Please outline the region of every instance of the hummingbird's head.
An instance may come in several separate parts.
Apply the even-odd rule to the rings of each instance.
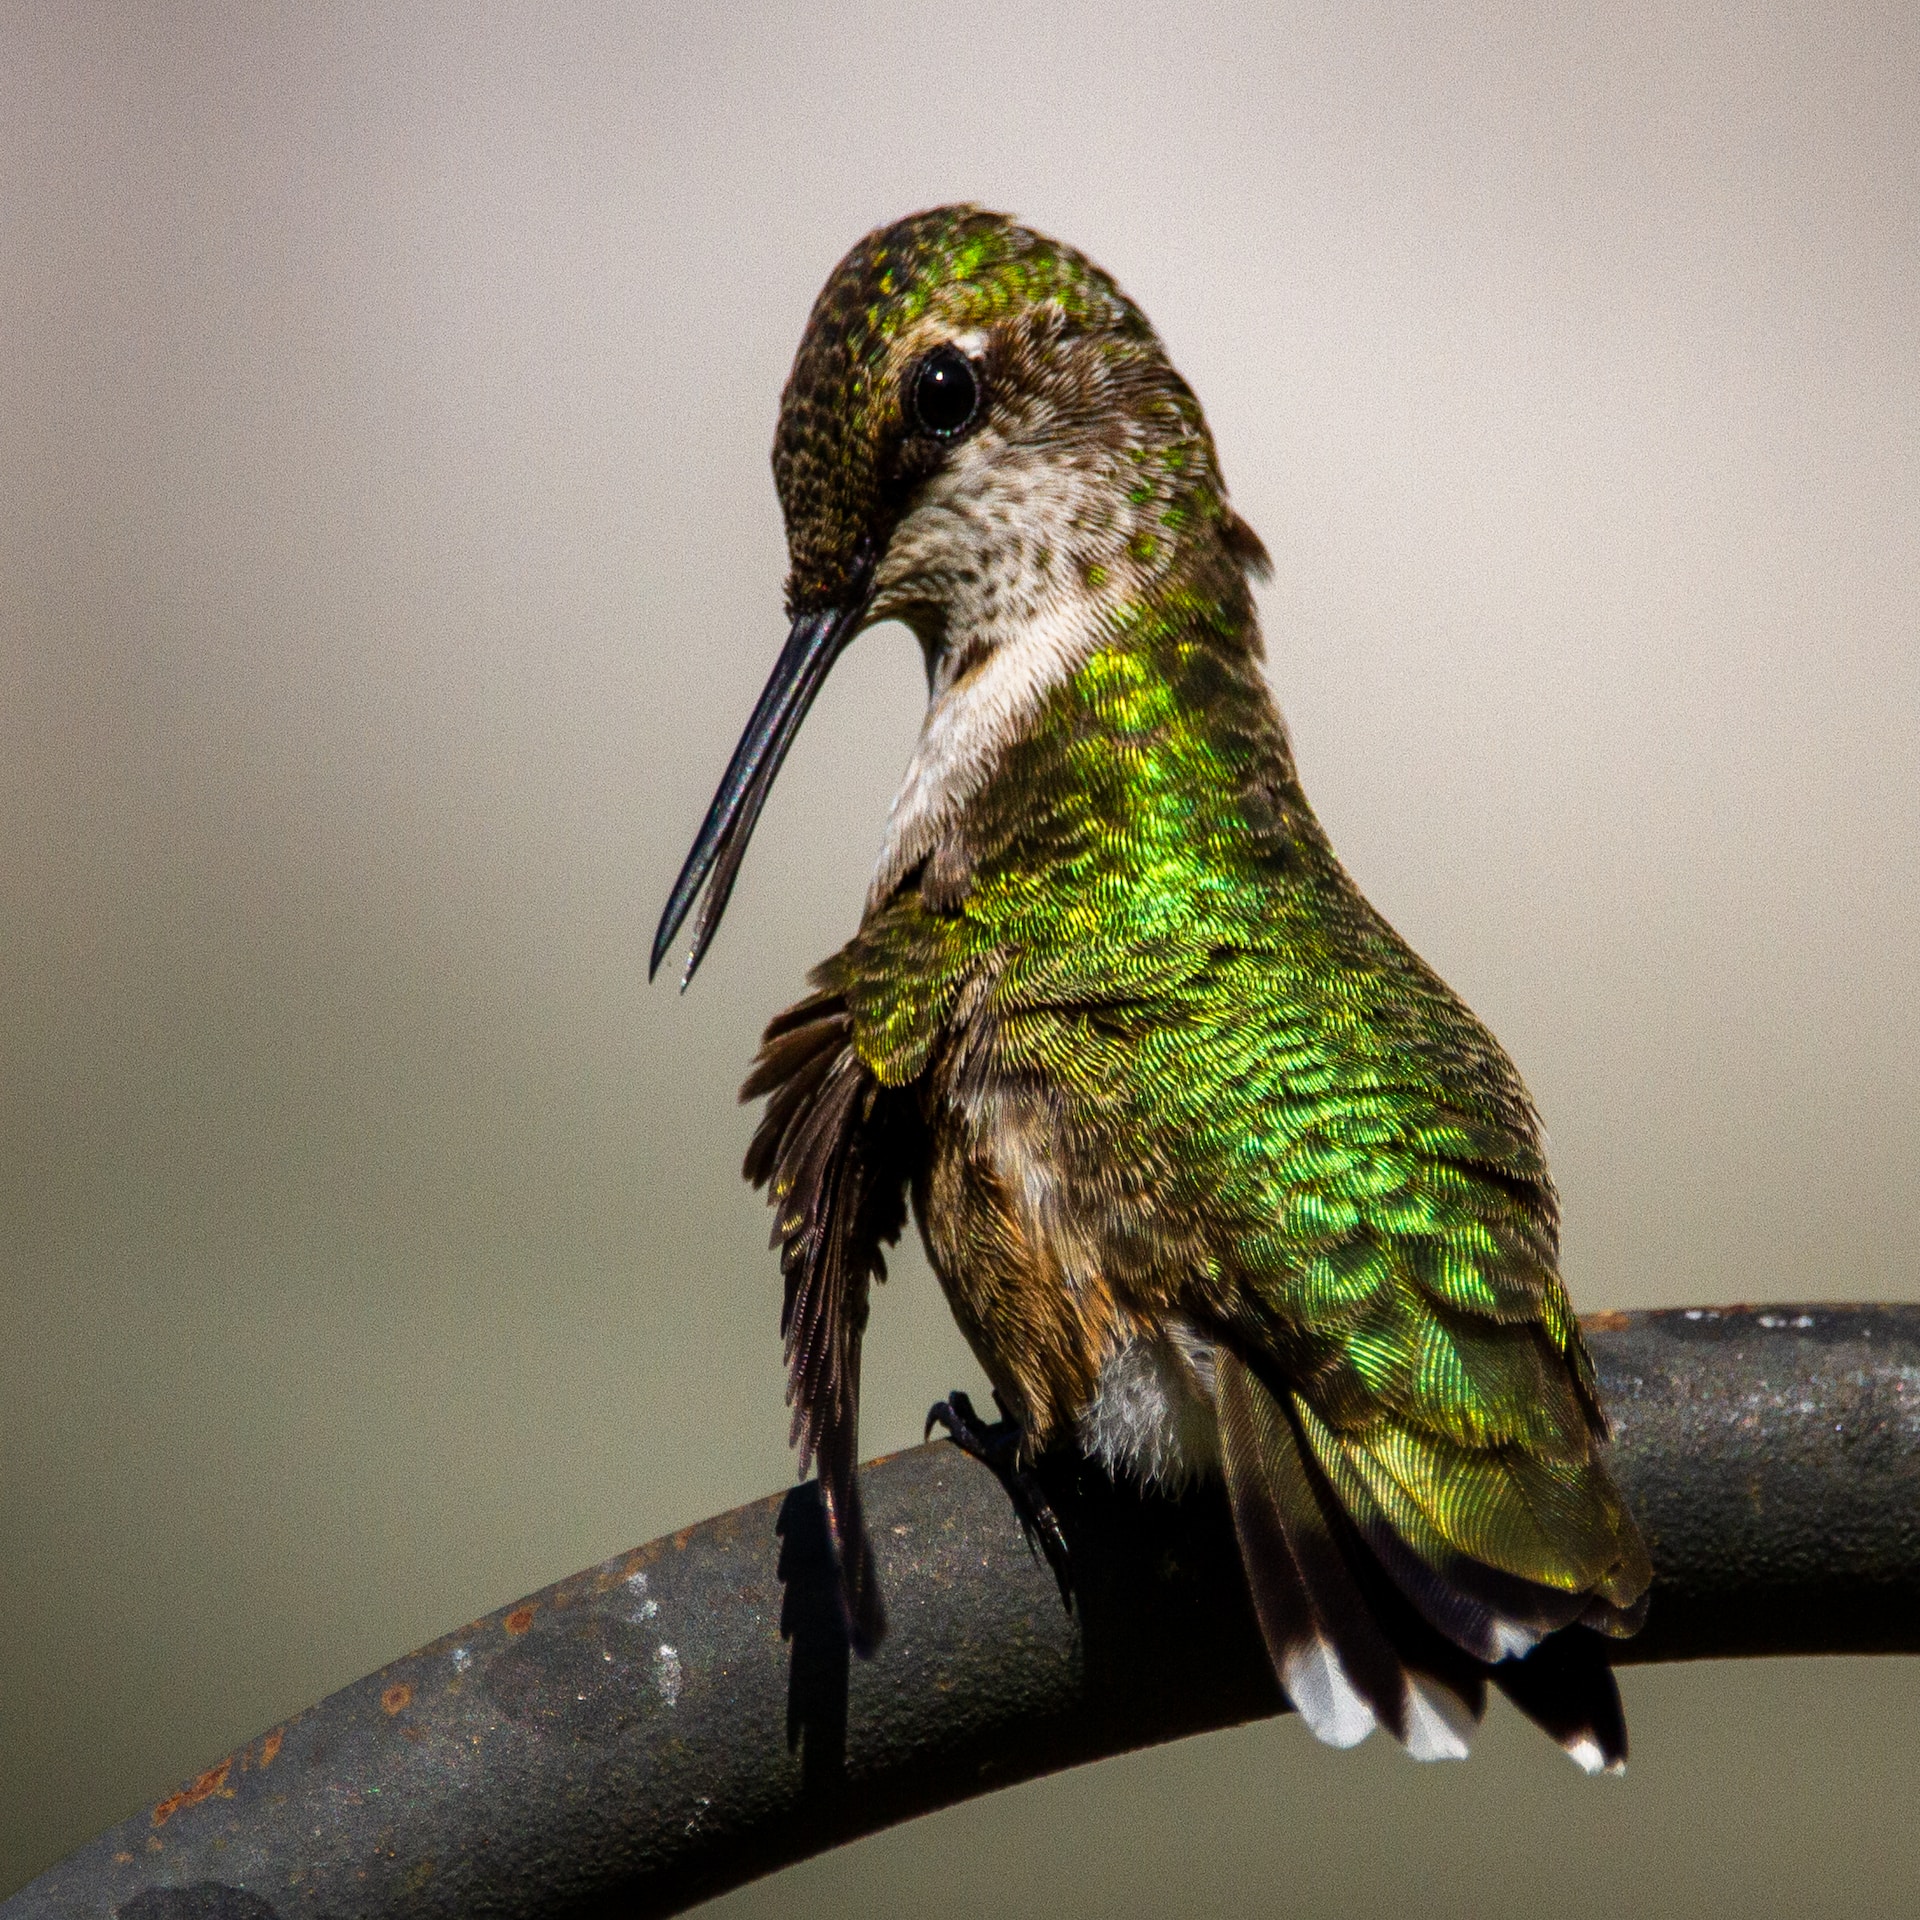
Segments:
[[[1030,569],[1035,590],[1053,572],[1128,569],[1171,556],[1170,530],[1139,509],[1220,491],[1213,449],[1200,408],[1139,309],[1085,256],[994,213],[959,205],[917,215],[865,238],[841,261],[817,299],[784,393],[772,459],[789,541],[788,611],[866,601],[869,620],[904,616],[929,642],[979,610],[967,589],[989,579],[1003,591]]]
[[[772,460],[788,534],[790,636],[670,899],[654,946],[655,969],[703,885],[709,889],[694,931],[688,977],[707,946],[777,767],[834,660],[859,630],[882,619],[903,619],[921,639],[935,695],[997,651],[1063,645],[1061,634],[1093,635],[1170,571],[1223,551],[1239,566],[1264,566],[1258,541],[1230,511],[1200,407],[1140,310],[1085,256],[997,214],[964,204],[921,213],[862,239],[837,266],[816,301],[783,395]]]

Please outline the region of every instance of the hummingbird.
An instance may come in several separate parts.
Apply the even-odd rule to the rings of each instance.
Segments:
[[[989,1429],[957,1393],[930,1417],[1018,1474],[1056,1446],[1152,1490],[1222,1480],[1258,1624],[1283,1691],[1319,1740],[1345,1748],[1381,1727],[1418,1758],[1464,1757],[1492,1682],[1590,1772],[1624,1765],[1627,1731],[1604,1644],[1644,1620],[1652,1568],[1605,1458],[1609,1427],[1558,1265],[1558,1205],[1531,1096],[1499,1042],[1363,897],[1309,806],[1268,680],[1252,585],[1270,565],[1260,539],[1232,508],[1203,410],[1141,310],[1085,255],[995,212],[958,204],[913,215],[858,242],[816,299],[782,397],[772,461],[787,534],[789,634],[662,914],[654,973],[698,900],[683,988],[712,940],[783,758],[834,661],[871,624],[902,622],[923,650],[929,697],[855,933],[768,1028],[741,1097],[767,1101],[744,1167],[774,1206],[793,1443],[818,1470],[852,1644],[871,1652],[886,1624],[856,1473],[860,1357],[870,1290],[912,1210],[938,1280],[1007,1417]]]

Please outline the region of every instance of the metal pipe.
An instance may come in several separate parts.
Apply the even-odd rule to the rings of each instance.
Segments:
[[[1147,1500],[1067,1461],[1044,1470],[1071,1543],[1076,1595],[1071,1615],[992,1475],[944,1441],[874,1463],[863,1479],[893,1626],[874,1660],[851,1659],[839,1624],[818,1497],[811,1483],[640,1548],[437,1640],[266,1733],[84,1847],[0,1906],[0,1920],[274,1920],[278,1917],[664,1915],[888,1824],[1046,1771],[1284,1710],[1252,1620],[1218,1491]],[[1623,1661],[1823,1652],[1920,1652],[1920,1307],[1818,1306],[1600,1314],[1586,1323],[1617,1434],[1617,1471],[1648,1535],[1658,1573],[1650,1625],[1616,1654]]]

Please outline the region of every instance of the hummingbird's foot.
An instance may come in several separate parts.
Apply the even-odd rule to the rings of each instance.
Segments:
[[[929,1437],[936,1426],[942,1428],[957,1447],[986,1465],[1001,1482],[1013,1504],[1029,1544],[1043,1554],[1055,1576],[1064,1603],[1071,1609],[1072,1582],[1070,1553],[1062,1527],[1036,1472],[1022,1457],[1023,1430],[995,1393],[1003,1418],[991,1425],[981,1418],[967,1393],[957,1390],[929,1408],[924,1433]]]

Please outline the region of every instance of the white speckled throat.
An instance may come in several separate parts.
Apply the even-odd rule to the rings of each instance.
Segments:
[[[869,908],[884,900],[936,845],[1052,691],[1074,673],[1111,633],[1118,609],[1144,587],[1149,572],[1129,556],[1129,541],[1150,509],[1129,499],[1116,450],[1037,450],[1007,443],[989,428],[960,448],[896,529],[876,578],[871,619],[899,617],[915,628],[929,657],[929,700],[921,731],[893,806],[869,895]]]

